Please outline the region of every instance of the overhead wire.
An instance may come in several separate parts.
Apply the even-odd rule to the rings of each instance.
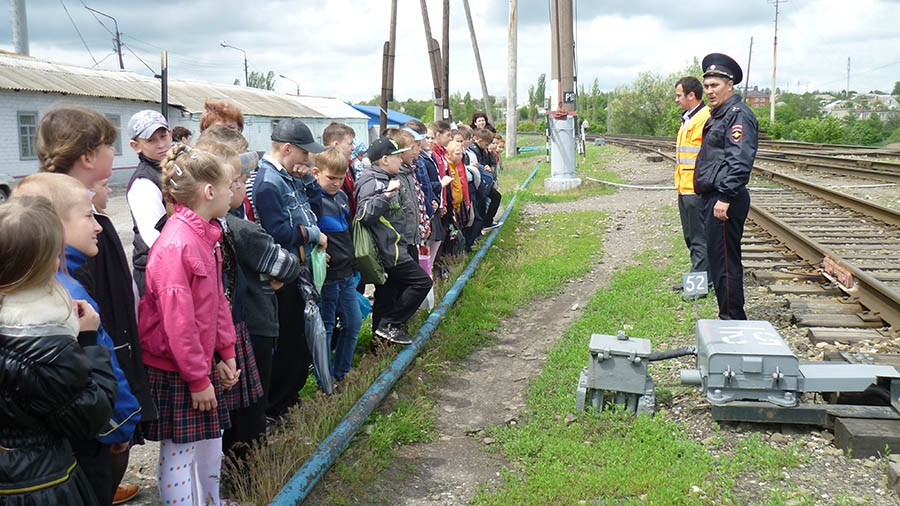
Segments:
[[[98,62],[94,56],[77,26],[77,25],[68,10],[63,0],[60,0],[60,2],[75,30],[89,54],[91,58],[94,62],[95,66],[98,65]]]

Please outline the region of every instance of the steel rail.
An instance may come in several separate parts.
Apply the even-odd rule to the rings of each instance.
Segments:
[[[759,174],[772,180],[795,188],[837,204],[843,207],[853,210],[891,225],[900,227],[900,212],[862,199],[828,189],[819,185],[754,165],[753,170]]]
[[[900,293],[890,288],[872,275],[845,261],[832,250],[819,244],[808,236],[762,208],[751,203],[749,218],[756,224],[772,233],[792,251],[805,261],[813,265],[821,264],[828,257],[839,269],[852,273],[854,286],[841,286],[850,295],[859,299],[860,303],[875,313],[892,327],[894,333],[900,328]]]
[[[756,161],[763,161],[797,169],[802,169],[809,167],[815,170],[839,176],[857,176],[880,181],[884,181],[892,183],[900,183],[900,170],[897,172],[888,172],[848,165],[832,164],[831,160],[838,160],[832,157],[821,157],[824,159],[830,159],[826,162],[797,160],[764,154],[757,154]]]

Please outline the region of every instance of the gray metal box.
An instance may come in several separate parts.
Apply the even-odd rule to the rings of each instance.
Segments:
[[[801,383],[799,360],[770,323],[766,321],[713,320],[697,320],[697,362],[704,390],[710,403],[719,405],[736,400],[761,400],[784,406],[794,406],[797,402],[797,392]]]
[[[588,388],[638,394],[644,394],[646,387],[648,357],[651,350],[650,340],[638,338],[629,338],[623,333],[619,336],[592,334],[589,346],[591,357],[586,376]]]

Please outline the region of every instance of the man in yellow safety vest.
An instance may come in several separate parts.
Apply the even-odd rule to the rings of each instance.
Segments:
[[[692,272],[708,272],[705,208],[703,198],[694,192],[694,172],[696,159],[701,147],[703,128],[710,115],[709,109],[702,100],[703,88],[700,80],[692,76],[680,78],[675,87],[675,101],[684,112],[682,116],[682,124],[677,135],[676,148],[675,184],[678,195],[678,205],[685,243],[690,252]],[[674,288],[681,290],[680,286]]]

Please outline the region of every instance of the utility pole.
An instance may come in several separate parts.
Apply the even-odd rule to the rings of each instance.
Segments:
[[[161,50],[161,70],[160,74],[161,84],[161,114],[168,120],[168,97],[167,95],[168,91],[167,68],[167,50]]]
[[[442,107],[443,103],[442,96],[441,65],[441,58],[440,47],[432,35],[428,13],[426,0],[420,0],[424,28],[431,72],[433,83],[433,117],[435,121],[442,119]]]
[[[115,18],[107,14],[92,8],[85,6],[86,9],[92,12],[108,18],[113,20],[114,24],[115,32],[115,37],[114,41],[115,45],[115,49],[118,55],[120,70],[124,70],[124,65],[122,51],[122,47],[117,22]]]
[[[511,157],[516,154],[518,113],[517,108],[517,10],[518,12],[517,0],[509,0],[508,54],[507,99],[506,124],[506,156]]]
[[[229,44],[224,40],[220,41],[220,46],[224,48],[231,48],[239,51],[243,53],[243,58],[245,78],[245,87],[249,87],[249,78],[247,56],[246,51],[241,48]]]
[[[548,127],[552,146],[551,155],[551,177],[545,180],[544,186],[547,191],[562,191],[580,186],[582,179],[575,177],[575,114],[574,33],[573,0],[551,0],[551,106],[553,110],[548,113]]]
[[[742,98],[744,102],[748,101],[747,95],[748,91],[749,83],[750,69],[750,65],[752,57],[753,38],[751,35],[750,43],[750,47],[748,55],[748,62],[746,68],[746,72],[744,78],[745,81],[743,97]]]
[[[851,63],[851,59],[852,58],[848,57],[847,66],[847,88],[846,86],[847,97],[848,101],[850,98],[850,83]]]
[[[449,91],[449,53],[450,41],[449,32],[450,10],[450,0],[443,0],[443,7],[442,34],[442,41],[441,45],[442,53],[443,73],[442,77],[443,93],[443,119],[448,121],[451,120],[450,96]]]
[[[480,55],[468,0],[463,0],[463,4],[466,16],[473,48],[478,73],[482,90],[485,111],[489,123],[493,124],[493,120],[492,107],[489,96]]]
[[[29,46],[27,17],[25,0],[10,0],[10,4],[13,40],[15,53],[22,55],[29,55]]]
[[[396,37],[397,5],[397,0],[392,0],[391,7],[391,16],[389,41],[385,43],[383,62],[383,71],[379,136],[382,136],[387,127],[387,116],[388,102],[393,99],[394,58],[395,57]]]
[[[788,1],[786,0],[769,0],[770,3],[774,3],[775,7],[775,23],[774,21],[775,28],[774,32],[773,55],[772,84],[770,95],[770,125],[774,125],[775,121],[776,84],[776,78],[777,42],[778,21],[779,9],[779,5],[781,1]]]

